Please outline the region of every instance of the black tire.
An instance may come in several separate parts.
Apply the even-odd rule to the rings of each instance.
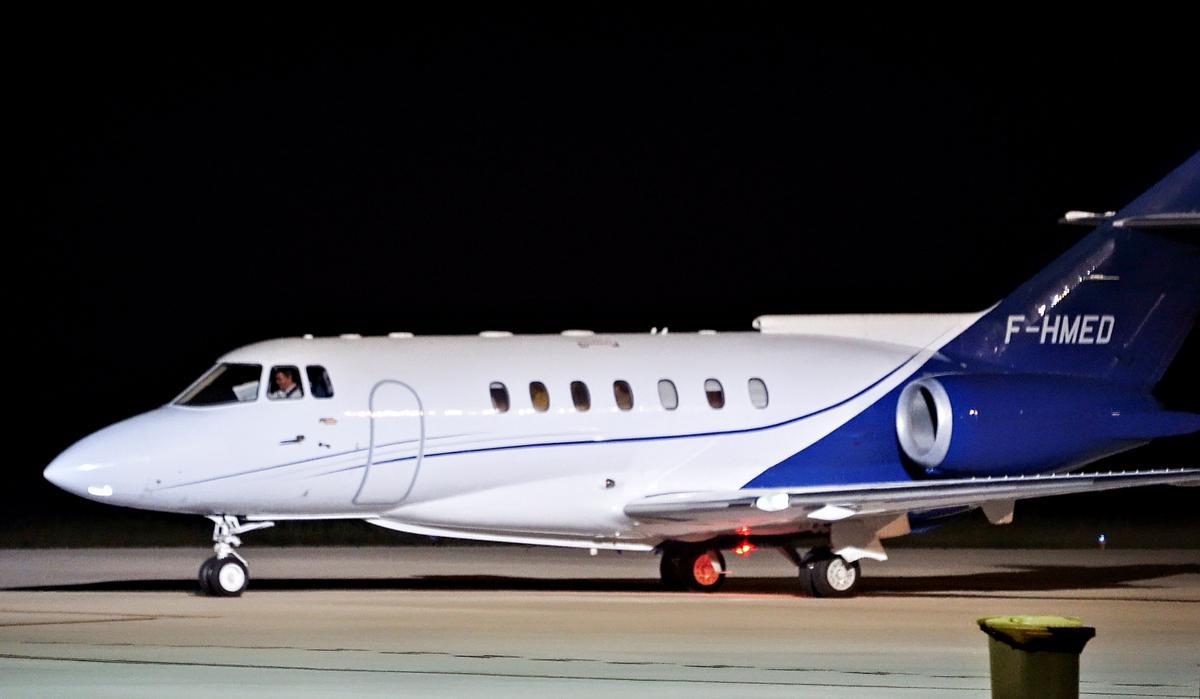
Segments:
[[[680,561],[679,552],[675,550],[663,550],[662,557],[660,563],[660,575],[662,584],[665,589],[671,591],[681,591],[687,588],[686,582],[680,572]]]
[[[802,596],[815,598],[819,596],[815,587],[814,582],[815,578],[809,566],[815,565],[815,561],[809,561],[800,565],[798,578],[799,586],[799,591]]]
[[[823,598],[846,598],[856,595],[861,581],[861,570],[858,561],[850,563],[839,556],[829,555],[809,559],[800,569],[800,591],[807,596]]]
[[[203,562],[199,569],[198,575],[198,579],[201,592],[201,595],[207,596],[213,594],[210,581],[211,570],[217,559],[214,555]]]
[[[702,592],[714,592],[724,584],[727,570],[724,558],[718,550],[706,548],[695,548],[686,551],[679,559],[679,572],[687,589]]]
[[[208,570],[208,580],[209,594],[216,596],[231,597],[240,596],[247,586],[249,581],[249,574],[245,565],[236,556],[229,556],[222,559],[212,559],[213,563]]]

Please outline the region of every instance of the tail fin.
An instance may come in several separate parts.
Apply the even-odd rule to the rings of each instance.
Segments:
[[[947,356],[963,361],[981,361],[1014,371],[1084,376],[1147,389],[1156,384],[1188,334],[1200,308],[1200,231],[1193,226],[1200,217],[1200,154],[1196,153],[1168,176],[1102,224],[1037,275],[1033,277],[942,350]],[[1160,221],[1166,218],[1184,225],[1140,227],[1138,221]]]

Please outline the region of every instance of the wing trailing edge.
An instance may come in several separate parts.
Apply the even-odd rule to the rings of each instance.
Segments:
[[[810,522],[827,523],[949,507],[989,505],[989,519],[1000,522],[1010,518],[1006,512],[1015,500],[1154,485],[1200,485],[1200,468],[1181,468],[1127,471],[996,477],[825,486],[790,489],[750,489],[726,492],[693,492],[653,495],[628,503],[623,511],[634,520],[692,523],[706,527],[775,525]]]

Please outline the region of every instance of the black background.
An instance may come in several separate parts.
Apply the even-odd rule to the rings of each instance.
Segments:
[[[842,17],[776,13],[760,7],[734,14],[683,10],[654,17],[455,12],[439,17],[76,15],[15,21],[8,91],[18,202],[10,234],[8,394],[17,411],[8,428],[6,517],[23,524],[85,511],[102,521],[108,511],[59,492],[41,480],[41,470],[56,454],[90,431],[166,402],[229,349],[261,339],[302,334],[467,333],[493,328],[542,333],[580,326],[605,331],[747,329],[763,313],[973,311],[997,301],[1084,233],[1054,223],[1067,208],[1117,209],[1200,148],[1194,37],[1185,17],[1099,16],[1055,24],[1041,16]],[[1171,407],[1199,411],[1200,340],[1193,334],[1157,393]],[[1196,438],[1172,439],[1114,460],[1115,464],[1195,463]],[[1099,502],[1191,504],[1174,489],[1150,489]]]

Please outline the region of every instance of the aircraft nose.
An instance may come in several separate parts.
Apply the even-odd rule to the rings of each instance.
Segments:
[[[110,497],[113,493],[113,486],[105,480],[105,471],[109,465],[89,457],[88,450],[77,443],[65,451],[53,460],[43,471],[43,475],[46,480],[65,491],[84,497],[99,499]]]
[[[186,442],[188,424],[169,408],[160,408],[111,425],[84,437],[59,454],[42,472],[46,480],[69,493],[101,502],[136,507],[147,503],[147,485],[151,476],[166,460],[166,455],[178,452],[178,444]]]
[[[43,475],[45,479],[54,485],[64,490],[70,490],[69,483],[70,472],[73,468],[64,463],[61,456],[52,461],[43,471]]]

